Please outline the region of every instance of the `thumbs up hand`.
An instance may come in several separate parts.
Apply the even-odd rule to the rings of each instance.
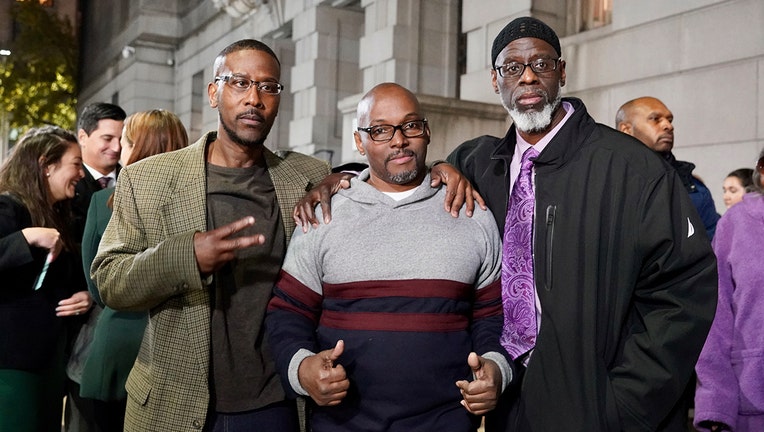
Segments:
[[[322,351],[312,356],[305,358],[300,364],[298,371],[299,383],[319,406],[331,406],[338,405],[347,394],[349,383],[343,366],[335,363],[344,351],[344,341],[339,340],[334,348]]]
[[[494,361],[478,356],[474,351],[468,355],[468,363],[473,373],[474,381],[460,380],[455,383],[460,389],[463,399],[461,403],[470,413],[477,415],[482,415],[495,408],[502,388],[502,379],[501,372],[497,364]]]

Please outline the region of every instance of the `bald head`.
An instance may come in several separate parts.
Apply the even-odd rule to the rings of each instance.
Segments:
[[[370,176],[368,183],[382,191],[389,192],[399,192],[417,187],[426,175],[425,159],[427,146],[430,140],[430,132],[416,96],[406,88],[394,83],[384,83],[376,86],[363,96],[357,107],[357,117],[358,129],[354,134],[355,143],[360,154],[366,156],[370,166]]]
[[[659,99],[652,97],[641,97],[627,102],[620,107],[616,115],[616,128],[620,131],[633,136],[655,151],[661,153],[668,153],[672,151],[674,140],[673,114]]]
[[[389,101],[401,98],[412,104],[416,112],[420,111],[419,101],[413,93],[404,87],[398,84],[389,82],[377,85],[367,92],[358,104],[357,109],[357,120],[359,125],[368,125],[370,112],[373,106],[378,105],[379,102],[384,103],[385,99]]]

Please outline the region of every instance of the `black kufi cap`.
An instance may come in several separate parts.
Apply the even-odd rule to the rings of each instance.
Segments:
[[[533,17],[521,17],[515,19],[505,26],[496,37],[493,42],[492,49],[492,64],[494,66],[499,53],[511,42],[517,39],[529,37],[540,39],[550,44],[555,50],[560,57],[561,55],[561,49],[559,40],[553,29],[543,22]]]

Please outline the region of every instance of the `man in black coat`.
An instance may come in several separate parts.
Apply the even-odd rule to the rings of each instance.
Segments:
[[[532,283],[515,287],[513,268],[503,268],[504,290],[505,336],[517,326],[508,294],[523,289],[535,300],[535,346],[516,357],[514,384],[504,392],[497,408],[487,416],[486,431],[618,431],[687,430],[687,420],[678,403],[691,375],[713,318],[716,304],[717,276],[715,259],[702,223],[674,169],[637,140],[594,121],[580,99],[560,97],[567,75],[557,34],[537,18],[523,17],[511,22],[497,35],[492,48],[492,84],[514,123],[503,138],[483,136],[462,144],[447,158],[471,180],[492,211],[502,232],[508,228],[506,218],[510,194],[520,171],[521,154],[532,147],[537,151],[532,170],[535,205],[532,217]],[[506,337],[502,341],[511,353],[516,340]]]

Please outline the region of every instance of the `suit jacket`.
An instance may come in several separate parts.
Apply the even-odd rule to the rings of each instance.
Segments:
[[[151,157],[124,168],[117,183],[113,215],[102,239],[91,273],[106,305],[119,310],[149,310],[149,321],[138,357],[127,381],[128,401],[125,429],[131,431],[184,431],[201,429],[205,424],[209,401],[208,377],[210,350],[210,303],[207,280],[201,278],[195,258],[193,241],[194,233],[207,230],[205,159],[207,145],[217,138],[212,131],[188,148]],[[328,164],[298,153],[288,152],[277,155],[265,149],[265,159],[275,190],[288,242],[295,227],[291,214],[293,208],[307,190],[329,173]]]
[[[102,190],[100,184],[92,175],[88,169],[83,169],[85,176],[76,184],[75,191],[75,196],[72,201],[71,205],[73,216],[73,221],[71,225],[74,231],[74,240],[79,244],[81,241],[83,234],[91,198],[95,192]],[[116,169],[116,175],[118,176],[120,172],[119,164]]]

